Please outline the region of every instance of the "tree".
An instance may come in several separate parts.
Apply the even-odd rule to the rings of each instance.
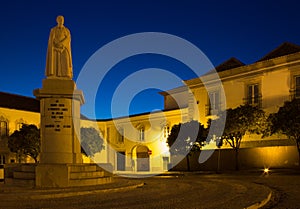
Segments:
[[[283,106],[279,108],[278,112],[276,113],[270,114],[268,118],[269,126],[265,135],[271,135],[276,133],[280,133],[284,134],[289,138],[295,141],[298,152],[299,158],[299,166],[300,164],[300,113],[299,115],[300,109],[300,100],[298,99],[292,99],[294,100],[285,102]]]
[[[190,171],[190,163],[189,156],[190,156],[192,152],[199,151],[203,142],[206,140],[207,136],[207,129],[203,128],[205,127],[197,121],[192,121],[185,123],[181,124],[181,123],[177,124],[172,127],[171,132],[167,139],[167,143],[170,148],[171,155],[172,154],[181,154],[186,155],[187,163],[187,170]]]
[[[235,152],[235,169],[239,171],[239,162],[238,158],[239,150],[243,136],[247,133],[254,134],[261,134],[265,130],[266,124],[266,119],[264,111],[254,106],[246,105],[242,105],[238,107],[233,109],[232,108],[228,109],[221,114],[217,120],[222,120],[226,117],[225,127],[223,133],[221,137],[222,140],[226,140]]]
[[[41,141],[40,140],[40,131],[35,125],[31,124],[32,125],[23,124],[20,130],[16,130],[13,134],[9,136],[8,145],[11,152],[17,153],[18,159],[19,157],[19,163],[22,156],[25,155],[32,157],[34,159],[35,163],[37,163],[37,159],[40,152]]]
[[[94,128],[91,127],[87,128],[82,127],[81,130],[81,152],[87,156],[93,157],[96,153],[101,151],[104,147],[103,146],[103,140],[100,136],[99,132]]]

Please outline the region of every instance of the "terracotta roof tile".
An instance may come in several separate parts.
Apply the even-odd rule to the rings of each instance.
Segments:
[[[18,95],[4,92],[0,92],[0,107],[12,109],[21,110],[40,113],[40,101],[34,98]],[[81,114],[81,119],[88,119],[87,117]]]
[[[295,53],[300,52],[300,46],[297,45],[292,43],[286,42],[285,42],[273,50],[257,61],[257,62],[271,59]]]
[[[233,57],[229,59],[219,65],[215,68],[217,72],[221,72],[227,70],[235,68],[242,66],[246,65],[245,64],[241,62],[241,61],[234,57]]]
[[[0,107],[3,107],[11,109],[23,110],[33,112],[40,112],[40,105],[39,101],[34,98],[13,94],[2,92],[0,92]]]
[[[216,72],[220,72],[228,70],[239,67],[244,66],[245,64],[241,62],[241,61],[236,58],[233,57],[229,59],[219,65],[213,70],[211,70],[204,74],[205,75],[211,74]]]

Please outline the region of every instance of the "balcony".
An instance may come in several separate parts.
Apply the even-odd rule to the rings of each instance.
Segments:
[[[298,89],[294,89],[290,90],[290,100],[296,99],[300,99],[300,88]]]
[[[257,96],[244,98],[243,97],[243,101],[245,105],[256,106],[254,107],[262,108],[262,96],[260,95]]]
[[[218,105],[214,107],[213,108],[210,104],[206,104],[208,105],[205,105],[205,115],[208,116],[213,116],[218,115],[218,114],[220,111],[220,105]]]

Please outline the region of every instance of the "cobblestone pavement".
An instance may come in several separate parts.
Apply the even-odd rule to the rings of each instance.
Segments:
[[[298,201],[300,193],[300,175],[297,173],[271,173],[271,175],[263,176],[259,173],[247,173],[213,174],[193,173],[176,176],[165,176],[142,179],[128,179],[118,178],[114,184],[97,187],[75,188],[60,190],[38,190],[30,189],[26,191],[21,188],[0,187],[0,197],[1,201],[0,206],[1,209],[17,208],[28,209],[48,209],[52,208],[59,209],[73,209],[77,208],[81,209],[102,208],[226,208],[230,209],[239,208],[246,208],[267,198],[272,191],[272,198],[264,208],[300,208],[300,202]],[[56,196],[54,194],[65,194],[67,195]]]

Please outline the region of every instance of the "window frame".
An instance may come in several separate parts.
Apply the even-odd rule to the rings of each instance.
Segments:
[[[4,137],[8,136],[8,122],[4,120],[0,120],[0,137]],[[2,125],[5,124],[4,126]]]
[[[208,99],[206,107],[206,116],[216,115],[220,112],[221,108],[221,105],[220,90],[216,90],[212,91],[209,91],[207,95],[208,97]],[[211,101],[212,100],[214,101]]]
[[[247,83],[245,86],[245,94],[244,103],[247,105],[253,106],[257,106],[257,107],[261,108],[262,104],[261,87],[261,86],[260,82],[253,82],[251,83]],[[251,92],[250,90],[251,88]]]
[[[294,92],[294,98],[299,99],[300,99],[300,75],[295,75],[294,78],[294,85],[295,83],[294,87],[295,85]],[[299,83],[297,83],[298,80]]]
[[[140,127],[139,132],[139,140],[141,141],[145,141],[145,128],[144,127]]]
[[[124,128],[119,128],[117,129],[118,133],[117,143],[122,144],[124,144]]]

